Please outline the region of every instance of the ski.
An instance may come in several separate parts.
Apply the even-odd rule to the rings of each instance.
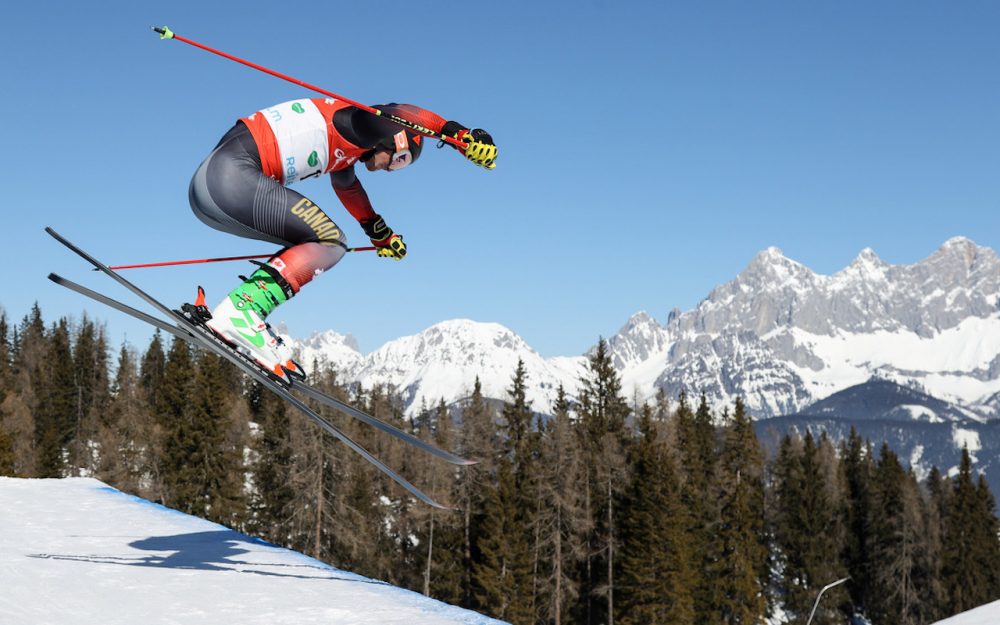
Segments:
[[[301,412],[328,433],[339,440],[421,501],[435,508],[450,510],[452,509],[437,502],[390,468],[291,393],[289,388],[268,376],[259,368],[219,339],[209,335],[185,317],[146,293],[140,288],[118,274],[49,227],[45,231],[69,249],[143,300],[164,315],[176,322],[176,333],[163,327],[172,325],[158,319],[152,324],[201,348],[207,349],[231,362],[252,378],[268,388]],[[53,274],[56,282],[84,295],[98,295],[97,301],[107,304],[110,299],[79,285],[79,290],[68,286],[69,282]],[[140,314],[139,318],[148,322],[156,318],[136,310]]]
[[[328,406],[399,439],[419,449],[455,465],[465,466],[476,464],[477,461],[464,458],[435,446],[411,434],[362,411],[303,382],[297,380],[290,386],[291,390],[299,392],[311,399]],[[147,323],[160,330],[189,342],[197,338],[189,331],[100,293],[51,272],[48,278],[57,284]],[[200,341],[196,346],[201,347]]]

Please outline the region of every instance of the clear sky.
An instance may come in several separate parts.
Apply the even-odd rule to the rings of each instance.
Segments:
[[[870,246],[888,263],[916,263],[956,234],[1000,250],[1000,4],[993,2],[521,2],[387,2],[22,2],[5,10],[2,56],[3,186],[5,282],[0,301],[9,318],[19,321],[37,300],[47,321],[84,312],[106,322],[114,346],[126,339],[144,348],[151,331],[45,280],[50,270],[118,296],[126,293],[43,234],[47,224],[111,264],[272,252],[272,246],[214,231],[197,221],[187,204],[187,186],[192,173],[236,118],[285,100],[312,95],[306,90],[175,41],[160,41],[149,26],[167,24],[177,33],[367,103],[410,102],[492,133],[501,150],[496,170],[487,173],[449,149],[426,149],[417,165],[399,173],[359,173],[375,207],[408,243],[409,255],[400,263],[367,254],[350,255],[273,315],[300,338],[326,328],[355,335],[364,352],[448,318],[501,322],[546,356],[578,355],[643,309],[663,321],[671,308],[692,309],[714,286],[732,279],[758,251],[772,245],[820,273],[834,273]],[[173,305],[192,298],[199,283],[214,302],[251,268],[246,262],[131,271],[129,277]],[[295,186],[337,219],[354,245],[368,242],[323,178]]]

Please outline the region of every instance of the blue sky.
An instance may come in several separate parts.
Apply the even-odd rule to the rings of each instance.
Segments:
[[[414,103],[492,133],[501,149],[497,169],[487,173],[449,150],[426,150],[417,166],[395,173],[360,173],[377,211],[406,239],[410,255],[400,263],[366,254],[351,255],[274,314],[299,338],[327,328],[355,335],[364,352],[448,318],[501,322],[546,356],[580,354],[642,309],[663,321],[671,308],[687,309],[742,270],[757,251],[772,245],[822,274],[836,272],[868,246],[890,263],[916,263],[956,234],[1000,250],[1000,4],[989,2],[711,2],[617,3],[599,0],[579,3],[496,2],[214,3],[189,2],[21,3],[7,10],[0,52],[3,58],[3,176],[7,281],[0,304],[18,322],[37,300],[47,321],[84,312],[106,322],[112,341],[147,345],[150,330],[46,281],[50,270],[118,296],[126,294],[47,238],[42,229],[50,225],[110,264],[271,252],[271,246],[210,230],[192,215],[186,199],[190,175],[236,118],[278,102],[311,95],[306,90],[152,33],[149,26],[167,24],[177,33],[361,101]],[[128,276],[171,304],[190,299],[199,283],[217,300],[250,265],[229,264],[131,271]],[[367,242],[324,179],[295,186],[339,221],[353,245]]]

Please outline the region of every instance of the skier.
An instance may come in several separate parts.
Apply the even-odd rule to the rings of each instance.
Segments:
[[[297,99],[267,108],[238,120],[195,172],[189,188],[189,200],[196,217],[214,229],[283,246],[276,254],[225,296],[209,315],[201,289],[195,307],[213,331],[257,360],[267,371],[287,381],[290,376],[304,378],[304,371],[293,361],[290,349],[279,339],[264,320],[316,276],[335,265],[346,252],[347,240],[341,228],[313,201],[287,187],[297,181],[329,173],[334,192],[377,249],[378,256],[400,260],[407,254],[403,237],[391,229],[374,209],[355,172],[355,163],[363,162],[368,171],[398,171],[418,160],[427,137],[404,129],[389,120],[333,98]],[[373,107],[388,115],[394,115],[467,144],[463,155],[475,164],[493,170],[498,150],[488,132],[470,128],[413,105],[394,103]]]

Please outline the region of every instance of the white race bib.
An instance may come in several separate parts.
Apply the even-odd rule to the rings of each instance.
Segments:
[[[326,169],[329,159],[329,141],[325,118],[310,99],[300,99],[282,103],[262,110],[258,113],[264,116],[276,139],[281,160],[284,184],[288,185],[305,178],[323,173]]]

